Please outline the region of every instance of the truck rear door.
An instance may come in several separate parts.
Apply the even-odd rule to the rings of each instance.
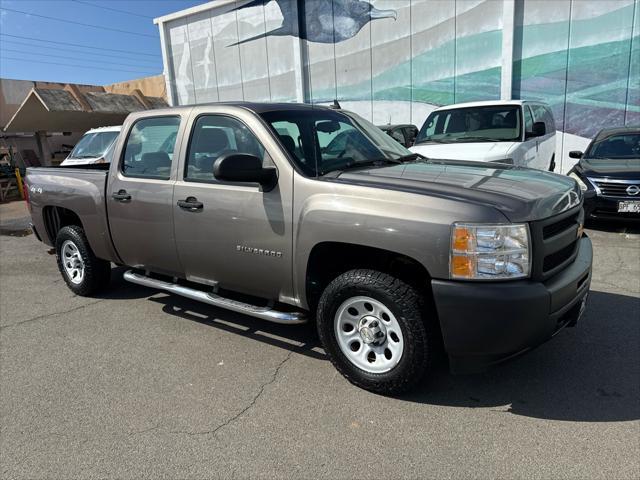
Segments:
[[[204,284],[218,284],[223,288],[277,300],[291,288],[292,169],[278,164],[279,184],[271,191],[263,191],[259,184],[224,182],[214,178],[213,165],[221,155],[231,153],[247,153],[261,158],[265,166],[275,165],[277,156],[283,153],[273,148],[274,140],[253,113],[226,110],[222,107],[197,107],[193,110],[188,144],[181,147],[181,163],[175,188],[173,202],[176,243],[180,260],[187,279]]]
[[[127,265],[173,275],[180,275],[182,271],[176,251],[173,224],[173,192],[176,176],[177,166],[172,162],[176,145],[176,139],[180,138],[181,117],[177,115],[165,116],[146,116],[127,122],[123,130],[124,143],[120,149],[120,158],[113,158],[106,194],[106,200],[112,240],[120,258]]]

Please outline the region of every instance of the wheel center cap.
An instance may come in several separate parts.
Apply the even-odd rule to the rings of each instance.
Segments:
[[[386,331],[380,320],[376,317],[372,315],[368,315],[361,319],[358,324],[358,331],[362,340],[366,344],[382,344],[386,337]]]

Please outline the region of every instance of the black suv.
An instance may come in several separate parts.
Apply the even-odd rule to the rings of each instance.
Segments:
[[[569,173],[578,183],[585,194],[584,208],[587,215],[593,218],[617,218],[640,219],[640,127],[622,127],[601,130],[592,141],[584,153],[579,151],[570,151],[569,156],[580,160]]]

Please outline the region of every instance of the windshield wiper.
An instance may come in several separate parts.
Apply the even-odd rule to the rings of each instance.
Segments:
[[[443,139],[436,139],[430,138],[426,138],[424,139],[418,140],[414,142],[414,146],[415,145],[421,144],[429,142],[440,143],[448,143]]]
[[[427,160],[427,157],[418,153],[409,153],[411,154],[404,155],[395,159],[403,163],[406,162],[410,161],[423,160]]]
[[[391,164],[397,165],[404,162],[398,159],[392,159],[384,158],[382,159],[377,159],[362,161],[354,161],[348,162],[344,165],[339,167],[334,168],[320,171],[319,174],[321,176],[327,175],[328,173],[335,172],[343,172],[343,171],[355,168],[368,167],[372,166],[377,167],[382,167]]]
[[[457,137],[453,140],[458,141],[463,141],[467,140],[478,141],[485,141],[496,142],[503,141],[505,140],[493,138],[480,136],[465,136],[463,137]]]

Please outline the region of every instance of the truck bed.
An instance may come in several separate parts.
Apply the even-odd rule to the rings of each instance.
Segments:
[[[27,169],[25,183],[28,192],[33,224],[36,231],[44,243],[53,246],[56,238],[50,238],[51,222],[55,222],[68,211],[73,212],[80,219],[88,240],[96,256],[112,261],[117,260],[110,238],[105,201],[105,193],[109,164],[104,164],[57,167],[32,167]]]

